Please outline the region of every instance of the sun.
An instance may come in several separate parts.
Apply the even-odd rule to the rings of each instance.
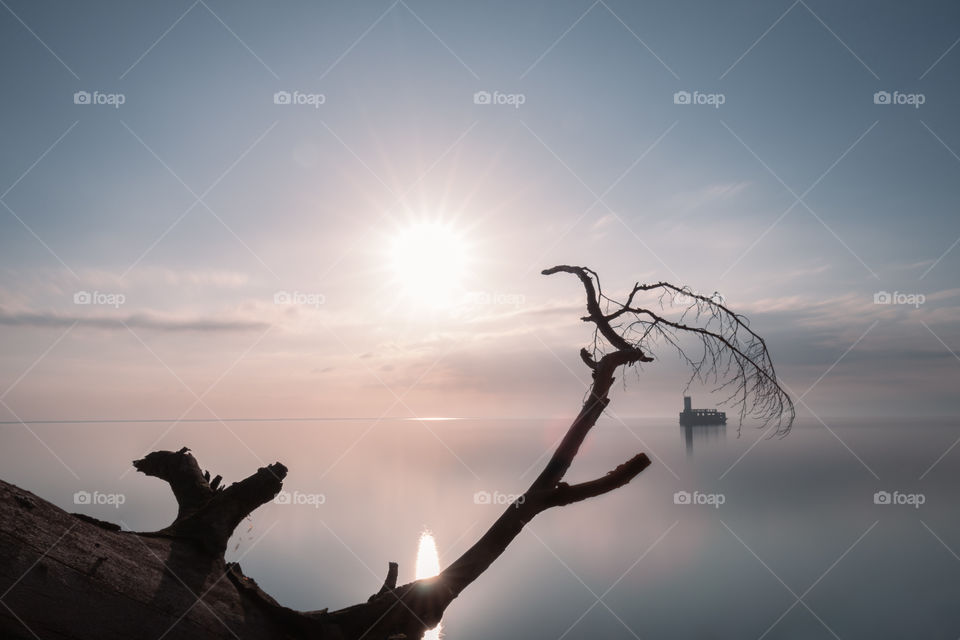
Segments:
[[[464,236],[452,224],[438,221],[427,221],[413,223],[397,232],[390,242],[389,261],[391,274],[398,291],[418,304],[435,307],[446,306],[455,301],[462,291],[467,258],[467,247]]]

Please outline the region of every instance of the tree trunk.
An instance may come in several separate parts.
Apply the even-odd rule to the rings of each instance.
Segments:
[[[94,640],[152,638],[178,639],[197,638],[304,638],[280,613],[282,608],[267,600],[252,581],[243,577],[238,567],[226,565],[221,556],[211,555],[195,543],[181,539],[121,532],[117,526],[70,514],[22,489],[0,480],[0,637],[51,640]]]

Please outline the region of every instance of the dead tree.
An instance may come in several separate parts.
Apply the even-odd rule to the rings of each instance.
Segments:
[[[542,472],[516,501],[508,507],[479,540],[437,576],[397,586],[397,565],[391,562],[383,587],[365,601],[342,610],[294,611],[277,603],[223,556],[233,529],[250,513],[279,493],[287,469],[277,462],[226,488],[203,471],[188,449],[154,452],[133,463],[138,471],[168,482],[179,506],[173,524],[154,533],[132,533],[88,517],[69,514],[12,485],[0,482],[0,631],[4,637],[71,639],[240,637],[247,638],[375,639],[420,638],[425,630],[438,625],[447,607],[502,554],[529,521],[545,510],[603,495],[627,484],[651,463],[644,453],[637,454],[603,476],[573,485],[563,481],[581,446],[610,401],[609,394],[618,369],[653,362],[651,354],[659,344],[674,346],[698,379],[729,391],[727,400],[739,408],[741,420],[751,416],[785,434],[794,418],[793,404],[778,382],[766,345],[741,316],[730,311],[722,302],[667,283],[636,284],[621,303],[603,294],[597,274],[585,267],[557,266],[542,272],[574,274],[584,286],[587,314],[582,320],[594,326],[593,345],[579,354],[593,376],[582,407]],[[694,354],[680,342],[685,335],[695,337],[703,351]],[[670,319],[664,309],[665,299],[672,308],[679,299],[679,318]],[[653,295],[656,305],[641,306],[640,297]]]

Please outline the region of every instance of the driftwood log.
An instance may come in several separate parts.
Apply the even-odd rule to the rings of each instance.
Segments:
[[[447,607],[502,554],[524,526],[542,511],[599,496],[625,485],[651,463],[642,452],[599,478],[576,484],[562,482],[583,442],[608,403],[615,372],[621,367],[652,361],[640,340],[627,340],[625,330],[610,321],[639,310],[633,306],[638,284],[626,302],[611,313],[600,306],[606,299],[593,272],[585,268],[560,266],[543,273],[574,273],[584,285],[589,321],[608,348],[580,352],[593,377],[581,410],[541,473],[517,500],[507,508],[479,540],[437,576],[397,586],[398,565],[390,563],[384,585],[369,598],[343,610],[294,611],[276,602],[236,565],[224,561],[225,546],[236,526],[250,513],[280,492],[287,468],[276,462],[225,488],[219,476],[211,479],[186,447],[178,451],[156,451],[133,463],[138,472],[167,481],[179,506],[175,521],[157,533],[122,532],[117,525],[64,511],[18,487],[0,481],[0,637],[52,640],[175,639],[207,638],[348,640],[418,638],[439,623]],[[739,373],[752,366],[758,370],[761,382],[772,381],[778,391],[771,365],[740,349]],[[737,350],[736,337],[701,329]],[[694,305],[710,303],[702,297]]]

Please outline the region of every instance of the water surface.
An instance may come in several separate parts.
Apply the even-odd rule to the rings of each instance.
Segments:
[[[567,480],[576,481],[599,476],[642,450],[654,461],[634,482],[610,495],[540,514],[497,562],[450,607],[443,623],[445,637],[460,640],[502,637],[545,638],[957,638],[960,634],[960,517],[957,513],[960,446],[947,452],[960,436],[959,421],[800,421],[785,439],[763,439],[757,430],[695,428],[688,434],[671,419],[604,420],[589,437]],[[292,500],[259,508],[232,540],[229,556],[281,603],[298,609],[337,608],[363,601],[382,584],[389,560],[400,562],[400,582],[413,579],[419,537],[425,528],[433,532],[444,566],[467,548],[499,514],[505,500],[526,488],[567,425],[554,420],[371,421],[230,423],[158,424],[32,425],[36,437],[20,425],[3,425],[2,477],[61,506],[142,530],[164,527],[175,515],[174,500],[163,483],[130,471],[128,462],[151,448],[192,447],[202,466],[232,482],[277,459],[291,468],[285,486]],[[74,491],[124,494],[122,505],[74,505]]]

